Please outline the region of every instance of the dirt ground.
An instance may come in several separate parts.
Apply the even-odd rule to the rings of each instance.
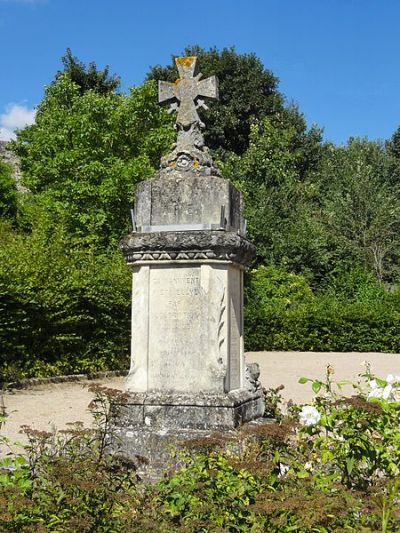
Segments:
[[[246,354],[246,361],[259,363],[261,372],[260,380],[266,388],[284,385],[283,395],[285,400],[292,399],[300,404],[310,402],[313,396],[310,384],[301,385],[297,382],[301,376],[323,379],[327,364],[332,364],[335,370],[334,380],[348,379],[356,381],[359,375],[364,369],[361,362],[368,361],[375,375],[385,378],[389,373],[400,374],[400,354],[358,353],[322,353],[300,352],[255,352]],[[54,429],[64,429],[69,422],[81,421],[86,425],[90,425],[92,418],[87,408],[92,396],[87,386],[94,381],[81,381],[68,383],[41,385],[27,389],[5,392],[2,397],[8,416],[6,423],[0,430],[0,434],[7,437],[13,442],[27,442],[20,432],[21,425],[28,425],[36,429],[50,431]],[[97,382],[112,388],[123,389],[123,377],[103,379]],[[344,390],[348,395],[352,395],[352,388],[348,386]]]

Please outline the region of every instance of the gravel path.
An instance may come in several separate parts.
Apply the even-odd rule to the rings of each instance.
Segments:
[[[299,403],[308,403],[314,395],[309,384],[303,385],[298,384],[298,379],[303,376],[323,379],[327,364],[332,364],[335,370],[334,378],[338,380],[345,379],[356,380],[359,373],[363,371],[362,361],[366,360],[371,363],[372,371],[379,376],[385,378],[388,373],[400,374],[400,354],[356,353],[321,353],[299,352],[253,352],[246,355],[247,362],[258,362],[261,370],[261,381],[265,387],[276,387],[283,383],[285,387],[283,394],[285,400],[291,399]],[[9,416],[6,423],[0,430],[0,434],[6,436],[13,442],[17,441],[24,442],[24,435],[19,433],[21,425],[27,425],[40,430],[64,429],[69,422],[82,421],[86,426],[91,424],[91,416],[87,408],[92,396],[87,387],[91,383],[97,382],[112,388],[123,389],[123,377],[115,377],[96,381],[85,381],[66,383],[39,385],[28,389],[5,392],[3,398],[6,409]],[[352,394],[352,387],[347,387],[344,392]]]

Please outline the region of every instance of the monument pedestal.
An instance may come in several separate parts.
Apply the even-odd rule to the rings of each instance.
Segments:
[[[202,125],[197,114],[198,97],[217,97],[215,77],[200,81],[200,75],[195,76],[196,58],[177,58],[180,77],[175,84],[160,82],[160,101],[177,101],[185,103],[179,108],[177,124],[178,138],[172,152],[162,160],[158,177],[138,184],[136,193],[133,232],[122,239],[121,248],[133,273],[131,365],[125,388],[129,395],[128,403],[119,408],[114,420],[115,431],[119,438],[122,452],[134,460],[136,456],[146,457],[153,464],[162,465],[168,456],[171,444],[220,431],[229,432],[243,424],[263,416],[264,407],[257,369],[246,367],[244,360],[243,327],[243,272],[255,258],[255,246],[246,239],[242,197],[232,184],[219,176],[206,147],[200,130]]]
[[[188,230],[185,223],[183,232],[167,226],[168,231],[161,231],[158,224],[155,231],[131,233],[122,240],[121,247],[126,259],[133,271],[133,285],[131,367],[124,387],[129,394],[128,403],[120,408],[115,431],[121,443],[121,451],[133,459],[137,456],[147,457],[153,464],[166,462],[171,444],[216,432],[232,430],[263,415],[264,406],[261,388],[257,378],[245,367],[243,337],[243,271],[254,257],[255,248],[240,232],[213,229]],[[203,178],[202,186],[207,185],[207,178]],[[146,203],[140,198],[138,205]]]
[[[132,234],[123,241],[123,248],[127,261],[133,266],[132,347],[132,363],[126,384],[126,390],[136,392],[155,391],[159,390],[180,393],[201,393],[220,394],[241,388],[244,382],[243,335],[243,268],[253,253],[253,246],[237,233],[211,230],[138,234]]]

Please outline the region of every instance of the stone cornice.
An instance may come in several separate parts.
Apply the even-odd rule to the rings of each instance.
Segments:
[[[229,261],[249,267],[255,257],[256,250],[254,245],[242,236],[235,232],[204,230],[206,231],[186,231],[143,233],[131,233],[122,239],[120,247],[128,263],[133,264],[139,261],[179,261],[198,260]]]

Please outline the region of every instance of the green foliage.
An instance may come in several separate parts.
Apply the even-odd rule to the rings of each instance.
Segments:
[[[362,376],[367,383],[335,382],[331,379],[334,372],[333,367],[328,367],[326,384],[301,377],[300,383],[311,381],[314,391],[316,384],[321,385],[325,392],[315,398],[314,403],[319,418],[318,422],[306,424],[302,431],[302,446],[308,447],[313,455],[320,458],[318,463],[311,466],[313,474],[320,483],[326,483],[327,479],[339,481],[350,488],[367,491],[374,486],[379,487],[383,480],[387,479],[387,488],[382,497],[382,522],[386,524],[382,529],[388,532],[387,526],[389,517],[399,500],[393,498],[393,492],[398,484],[397,480],[400,470],[400,444],[398,422],[400,411],[400,376],[388,375],[387,380],[377,378],[371,374],[369,364],[366,362],[366,371]],[[342,397],[335,392],[334,386],[341,387],[349,384],[358,390],[358,394],[349,398]],[[317,394],[321,387],[317,387]]]
[[[17,190],[15,181],[12,174],[12,170],[10,166],[0,160],[0,217],[5,218],[11,221],[15,220],[17,212]]]
[[[258,262],[268,264],[281,265],[290,270],[303,273],[316,278],[322,278],[328,269],[331,258],[328,236],[321,223],[316,205],[316,189],[312,180],[314,171],[321,157],[320,132],[314,129],[300,135],[295,126],[288,126],[283,120],[266,118],[261,124],[252,128],[249,148],[241,158],[233,156],[224,165],[224,176],[234,182],[244,194],[246,205],[246,217],[248,221],[249,236],[257,246]],[[310,159],[309,163],[305,165],[305,159]],[[312,148],[306,144],[312,144]]]
[[[351,139],[346,147],[330,148],[329,157],[325,158],[320,174],[320,187],[326,188],[322,197],[325,225],[335,245],[340,262],[346,262],[360,265],[374,273],[378,280],[394,279],[398,271],[399,242],[397,238],[400,227],[400,210],[399,206],[400,190],[398,186],[391,183],[391,159],[385,150],[384,146],[377,142],[371,142],[364,139]]]
[[[35,195],[35,201],[46,209],[54,223],[61,221],[74,241],[83,243],[95,243],[103,248],[111,244],[116,247],[121,236],[129,230],[129,210],[133,203],[135,183],[149,176],[153,173],[161,155],[172,143],[173,135],[171,120],[156,103],[156,87],[153,81],[132,90],[129,96],[119,95],[109,92],[102,94],[94,90],[87,90],[82,94],[78,86],[66,75],[61,75],[55,83],[47,88],[45,97],[38,108],[35,124],[20,131],[13,147],[21,159],[25,183]]]
[[[246,290],[247,304],[245,308],[246,346],[248,350],[353,351],[400,352],[400,332],[399,292],[387,293],[379,282],[370,274],[360,270],[351,271],[333,279],[326,292],[313,294],[304,277],[269,268],[262,267],[250,273]]]
[[[96,371],[126,367],[128,358],[127,332],[129,332],[130,280],[129,270],[119,253],[96,254],[93,250],[75,247],[61,226],[51,234],[37,226],[30,235],[23,236],[12,231],[4,222],[0,227],[0,335],[1,382],[24,377]]]
[[[24,428],[29,440],[29,445],[24,449],[28,459],[21,458],[4,462],[0,466],[3,470],[0,480],[0,528],[5,531],[43,531],[58,532],[83,531],[122,532],[131,522],[130,506],[137,502],[135,465],[122,461],[110,452],[105,433],[110,436],[109,427],[106,421],[108,414],[103,409],[105,404],[109,409],[124,403],[127,398],[119,391],[94,387],[95,398],[90,407],[100,424],[91,430],[83,428],[81,423],[77,423],[67,430],[55,434],[34,430],[28,427]]]
[[[329,366],[325,383],[304,378],[302,382],[318,383],[324,392],[315,398],[312,406],[292,406],[280,422],[244,428],[228,440],[221,434],[192,441],[177,458],[180,468],[165,475],[157,484],[138,483],[134,465],[108,449],[109,437],[113,435],[111,415],[127,401],[128,396],[116,390],[92,386],[95,397],[89,408],[95,413],[96,426],[94,430],[84,429],[80,423],[57,435],[25,428],[29,441],[24,458],[6,459],[0,464],[0,527],[7,531],[102,531],[112,533],[136,531],[177,532],[240,531],[290,533],[326,533],[335,531],[380,531],[387,533],[400,529],[399,485],[400,447],[398,423],[400,412],[400,376],[379,380],[366,371],[366,384],[352,384],[359,394],[350,398],[338,395],[332,376],[334,371]],[[379,387],[388,391],[388,379],[391,383],[387,399],[370,396]],[[306,410],[314,412],[314,420],[303,418]]]
[[[93,61],[86,67],[77,57],[73,56],[70,48],[67,48],[65,55],[61,59],[64,67],[64,71],[59,71],[56,76],[57,81],[61,76],[66,75],[70,78],[71,81],[78,85],[82,94],[90,89],[102,94],[113,92],[119,87],[120,83],[119,77],[109,75],[109,67],[107,66],[102,70],[98,70],[96,65]]]
[[[271,267],[260,266],[259,268],[251,271],[250,276],[250,287],[248,290],[256,301],[251,303],[257,307],[264,308],[267,306],[276,307],[282,309],[289,309],[301,304],[309,302],[312,303],[314,299],[313,294],[304,277]]]
[[[189,453],[186,457],[186,466],[171,478],[161,482],[158,488],[159,493],[156,499],[160,506],[161,513],[169,517],[171,521],[178,526],[185,526],[190,531],[207,531],[211,524],[222,531],[251,531],[251,527],[254,523],[254,514],[250,511],[249,506],[254,503],[257,495],[262,490],[262,485],[256,477],[247,471],[234,466],[228,458],[220,454],[211,452],[207,454],[199,454],[192,458]]]

